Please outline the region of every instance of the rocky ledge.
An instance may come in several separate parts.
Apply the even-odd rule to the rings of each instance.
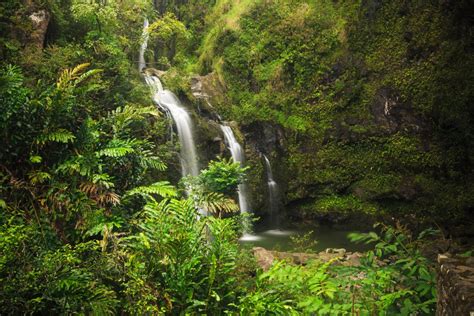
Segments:
[[[344,248],[337,249],[333,248],[329,248],[324,251],[317,253],[296,253],[273,251],[260,247],[254,247],[252,251],[257,261],[257,263],[264,271],[268,271],[272,265],[274,260],[285,260],[295,264],[304,265],[310,260],[317,260],[325,262],[335,258],[340,259],[334,263],[346,266],[360,266],[360,259],[363,255],[362,253],[354,252],[355,253],[347,252]]]

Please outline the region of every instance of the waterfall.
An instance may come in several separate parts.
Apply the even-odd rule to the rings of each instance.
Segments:
[[[182,176],[191,175],[196,177],[199,173],[198,162],[196,152],[196,147],[194,141],[192,123],[190,115],[181,104],[178,98],[169,90],[164,90],[161,82],[157,76],[151,75],[145,72],[143,75],[147,84],[150,88],[153,96],[153,101],[166,113],[171,117],[175,124],[181,147],[181,162]],[[140,48],[139,59],[139,70],[142,72],[146,65],[144,55],[147,47],[148,37],[148,20],[145,18],[143,30],[143,41]]]
[[[193,134],[192,122],[189,113],[184,108],[177,97],[170,90],[163,90],[154,95],[153,99],[155,103],[169,112],[175,123],[181,147],[181,160],[182,176],[191,175],[196,177],[199,173],[198,163]]]
[[[242,148],[239,143],[238,143],[232,130],[229,126],[220,125],[225,137],[225,139],[234,161],[240,163],[240,166],[243,167],[245,157]],[[247,192],[245,184],[241,183],[238,187],[238,195],[240,211],[243,213],[248,211],[248,205]]]
[[[267,182],[269,198],[269,209],[271,217],[272,224],[278,225],[279,198],[278,187],[277,183],[274,179],[270,162],[266,155],[262,155],[265,161],[267,177]]]
[[[138,66],[140,73],[146,66],[146,64],[144,56],[145,52],[146,51],[149,37],[148,28],[149,24],[148,19],[145,18],[144,23],[142,35],[142,43],[140,47],[139,56],[139,68]]]

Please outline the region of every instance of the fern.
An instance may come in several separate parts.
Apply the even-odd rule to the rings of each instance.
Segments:
[[[142,120],[145,116],[149,115],[157,117],[160,116],[160,112],[153,106],[144,107],[128,105],[123,106],[125,107],[118,107],[113,111],[109,112],[108,119],[114,121],[115,124],[119,126],[124,127],[125,123],[128,123],[135,120]]]
[[[90,63],[84,63],[78,65],[72,69],[65,69],[61,74],[56,84],[57,90],[63,90],[77,86],[80,83],[93,75],[98,73],[103,70],[97,69],[90,70],[84,73],[82,73],[86,68],[90,66]]]
[[[29,174],[29,179],[31,184],[35,185],[36,184],[41,184],[46,182],[46,181],[51,179],[51,174],[50,174],[46,172],[38,171],[34,171]]]
[[[142,156],[140,160],[140,165],[145,168],[149,168],[158,170],[162,171],[166,170],[166,165],[161,159],[161,158],[154,156]]]
[[[102,167],[99,163],[98,158],[94,155],[76,155],[78,156],[73,156],[64,162],[59,165],[56,169],[56,171],[62,174],[67,175],[72,175],[78,173],[83,176],[92,177],[94,170],[99,169]]]
[[[132,153],[135,153],[135,149],[133,147],[138,145],[142,142],[134,139],[126,140],[116,139],[112,139],[108,144],[107,148],[102,149],[96,152],[96,157],[112,157],[116,158],[125,156]]]
[[[41,135],[36,139],[36,143],[40,145],[44,145],[48,142],[69,143],[75,142],[74,141],[76,137],[71,133],[71,132],[64,129],[59,129],[59,130]]]
[[[227,213],[231,213],[240,211],[238,206],[233,199],[227,197],[221,193],[213,192],[205,192],[207,193],[200,194],[197,198],[196,202],[199,207],[213,214],[218,214],[222,212]]]
[[[152,184],[148,186],[140,186],[133,189],[127,192],[124,196],[140,195],[151,200],[154,200],[152,194],[158,195],[166,198],[173,197],[177,197],[177,192],[174,186],[172,186],[169,182],[165,181],[161,181]]]
[[[96,152],[97,157],[104,157],[102,156],[109,157],[122,157],[134,152],[136,151],[132,148],[128,147],[117,147],[113,148],[106,148]]]

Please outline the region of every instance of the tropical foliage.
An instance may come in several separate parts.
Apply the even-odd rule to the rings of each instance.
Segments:
[[[239,315],[433,315],[436,296],[433,264],[424,253],[427,239],[438,238],[439,230],[423,229],[437,221],[453,236],[472,226],[473,191],[472,152],[473,45],[469,0],[414,3],[409,1],[249,0],[126,0],[41,0],[19,1],[1,1],[0,7],[0,314],[105,315]],[[288,205],[287,215],[307,220],[369,216],[388,221],[397,218],[405,224],[378,228],[377,232],[352,235],[352,240],[368,242],[372,249],[360,256],[360,264],[349,265],[337,259],[312,261],[304,266],[277,260],[267,272],[259,268],[251,251],[238,242],[250,219],[238,212],[237,189],[244,181],[251,187],[253,207],[262,212],[266,180],[262,152],[274,162],[275,179],[281,181],[282,202]],[[179,146],[168,118],[157,110],[137,66],[145,16],[149,21],[146,67],[167,70],[160,78],[189,108],[198,130],[201,173],[179,179]],[[229,154],[213,129],[222,118],[232,123],[247,156],[246,167],[220,156]],[[307,235],[293,237],[294,251],[306,251],[317,243]],[[204,85],[199,101],[189,83],[191,78]]]

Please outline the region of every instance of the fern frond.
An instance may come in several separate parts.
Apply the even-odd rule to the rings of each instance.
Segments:
[[[114,158],[126,156],[128,154],[133,153],[136,151],[132,148],[128,147],[117,147],[113,148],[107,148],[100,150],[96,152],[97,157],[104,157],[102,156],[109,157],[114,157]]]
[[[101,173],[103,174],[94,174],[92,177],[92,183],[97,184],[107,189],[111,188],[115,186],[113,182],[112,183],[113,178],[109,175],[105,173]]]
[[[100,189],[100,188],[97,184],[93,183],[85,182],[87,183],[81,183],[79,187],[79,190],[83,192],[88,196],[92,196],[97,195]]]
[[[126,128],[131,122],[136,121],[142,120],[148,115],[156,117],[160,116],[160,112],[154,106],[144,107],[127,104],[126,106],[116,108],[115,110],[109,113],[108,118],[113,124],[114,131],[120,131]]]
[[[78,65],[72,69],[65,69],[61,74],[56,84],[58,90],[63,90],[71,87],[75,87],[83,81],[95,74],[102,72],[102,69],[93,69],[86,72],[82,73],[86,68],[90,66],[90,63],[84,63]]]
[[[78,173],[82,176],[92,177],[96,168],[100,168],[99,159],[94,155],[89,155],[81,155],[73,156],[61,164],[56,168],[56,172],[60,173],[64,175],[72,175]]]
[[[168,201],[164,201],[160,203],[160,209],[165,213],[168,218],[180,227],[189,227],[193,225],[197,222],[198,217],[196,208],[193,201],[189,199],[185,200],[172,199]]]
[[[85,69],[90,66],[90,63],[84,63],[76,66],[70,71],[71,75],[71,76],[75,76],[80,73]]]
[[[141,157],[140,164],[142,167],[154,169],[162,171],[166,170],[167,167],[165,163],[161,160],[161,158],[154,156],[144,156],[146,157]]]
[[[41,135],[36,139],[36,143],[42,145],[46,144],[48,142],[69,143],[74,141],[76,137],[69,131],[68,131],[64,129],[59,129],[59,130],[45,134]]]
[[[106,192],[96,196],[95,199],[99,204],[100,205],[105,205],[107,204],[116,205],[120,203],[120,196],[114,192]]]
[[[51,179],[51,174],[41,171],[36,171],[29,173],[29,178],[30,182],[32,185],[45,183],[46,181]]]
[[[209,192],[199,196],[197,203],[200,207],[213,214],[217,214],[221,212],[228,213],[238,212],[239,208],[235,201],[231,198],[227,197],[221,193],[213,192]]]
[[[152,194],[155,194],[167,198],[172,197],[176,197],[177,193],[176,188],[166,181],[161,181],[152,184],[148,186],[143,186],[137,187],[127,192],[124,196],[141,195],[145,197],[153,199]]]
[[[56,84],[56,87],[59,89],[63,89],[67,87],[69,83],[72,79],[71,70],[69,69],[65,69],[61,74]]]
[[[74,84],[74,86],[76,86],[81,83],[81,82],[94,75],[103,71],[102,69],[93,69],[86,72],[75,79]]]
[[[71,81],[75,79],[79,73],[90,65],[90,63],[84,63],[78,65],[72,69],[65,69],[61,74],[56,84],[58,89],[61,89],[66,88],[70,85]]]

